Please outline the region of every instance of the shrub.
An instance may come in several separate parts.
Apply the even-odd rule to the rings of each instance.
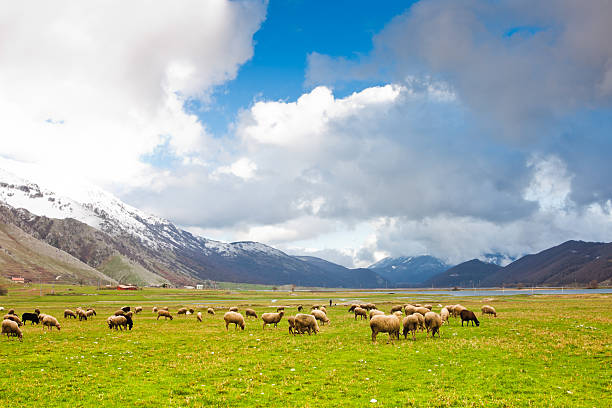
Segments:
[[[0,286],[0,296],[6,296],[8,293],[8,288],[5,286]]]

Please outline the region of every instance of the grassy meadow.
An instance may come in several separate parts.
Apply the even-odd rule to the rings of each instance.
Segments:
[[[431,295],[351,292],[272,292],[227,290],[205,291],[170,289],[147,289],[133,292],[99,291],[92,287],[46,286],[41,297],[38,287],[10,288],[8,296],[0,296],[0,307],[15,308],[18,315],[38,309],[59,319],[63,329],[50,332],[26,323],[22,342],[0,338],[0,406],[143,407],[255,406],[260,407],[376,407],[437,406],[510,407],[519,406],[612,407],[612,295],[511,296],[490,298]],[[477,312],[481,327],[461,327],[460,319],[453,319],[441,329],[441,338],[432,339],[419,332],[416,341],[402,339],[391,344],[383,333],[373,345],[368,321],[355,320],[343,304],[357,299],[375,303],[387,313],[392,305],[412,302],[431,303],[439,313],[438,305],[459,303]],[[332,325],[322,326],[319,335],[289,336],[286,318],[275,328],[262,329],[262,320],[247,319],[245,331],[225,330],[223,314],[228,306],[253,307],[259,315],[280,305],[289,306],[287,313],[296,314],[295,305],[327,304],[330,297],[339,306],[327,308]],[[144,311],[135,316],[132,332],[110,331],[104,322],[111,313],[123,305],[143,306]],[[94,307],[99,315],[91,320],[81,322],[62,318],[64,308]],[[204,313],[204,323],[197,322],[195,316],[176,316],[175,311],[181,306],[199,308]],[[175,317],[173,321],[156,320],[151,306],[168,306]],[[480,307],[487,302],[498,310],[498,317],[481,317]],[[208,305],[218,309],[213,317],[205,314]]]

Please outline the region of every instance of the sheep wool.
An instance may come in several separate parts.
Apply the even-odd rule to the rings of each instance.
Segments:
[[[295,317],[295,328],[298,333],[302,334],[307,331],[310,336],[311,333],[317,334],[319,331],[319,327],[317,321],[313,315],[303,314],[297,314]]]
[[[15,321],[8,319],[6,319],[2,321],[2,329],[1,333],[7,335],[7,338],[12,337],[10,336],[17,337],[21,341],[23,341],[22,336],[22,332],[18,325]]]
[[[280,312],[276,313],[266,313],[262,314],[263,325],[263,329],[265,329],[266,325],[270,324],[274,324],[275,328],[277,325],[281,320],[284,314],[284,310]]]
[[[311,313],[316,319],[317,320],[321,322],[322,324],[323,325],[330,322],[330,320],[325,313],[321,310],[313,310]]]
[[[245,327],[244,317],[241,314],[237,312],[230,311],[226,313],[225,312],[224,319],[227,331],[228,329],[229,324],[235,324],[235,327],[236,331],[239,326],[243,331]]]
[[[437,313],[433,312],[429,312],[424,316],[425,324],[428,333],[431,332],[433,338],[437,332],[439,338],[440,336],[440,327],[442,326],[442,322],[441,318]]]
[[[370,326],[372,333],[372,341],[375,342],[378,333],[388,333],[390,341],[391,341],[395,338],[399,339],[400,321],[398,317],[394,315],[375,315],[370,321]]]

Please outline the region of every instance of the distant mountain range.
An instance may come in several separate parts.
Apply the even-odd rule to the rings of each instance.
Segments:
[[[0,169],[0,223],[19,229],[21,235],[37,239],[62,251],[101,273],[111,281],[149,285],[168,283],[179,285],[193,284],[207,280],[271,284],[293,284],[305,286],[344,287],[361,287],[384,286],[386,281],[373,271],[340,269],[333,273],[313,260],[305,261],[263,244],[254,242],[224,243],[196,236],[177,227],[169,221],[147,214],[122,202],[113,196],[93,186],[81,186],[68,197]],[[47,267],[42,263],[35,268],[25,264],[20,268],[0,268],[0,275],[8,276],[20,274],[26,277],[51,276],[55,273],[41,273]]]
[[[367,267],[374,271],[397,287],[405,287],[418,286],[432,277],[444,272],[451,267],[441,260],[432,256],[426,255],[421,256],[407,257],[399,257],[395,258],[387,257]]]
[[[612,284],[612,244],[570,241],[550,249],[514,260],[502,254],[484,254],[482,260],[473,260],[454,266],[428,255],[409,257],[386,258],[366,268],[350,269],[319,258],[304,256],[290,256],[279,250],[257,242],[224,243],[193,235],[168,221],[145,213],[124,203],[96,187],[82,186],[67,193],[59,193],[0,169],[0,277],[20,276],[30,280],[51,282],[60,277],[63,282],[86,283],[131,283],[141,285],[172,284],[176,285],[195,284],[208,280],[279,285],[290,284],[305,286],[360,288],[389,287],[470,286],[480,281],[480,286],[586,284],[592,281]]]

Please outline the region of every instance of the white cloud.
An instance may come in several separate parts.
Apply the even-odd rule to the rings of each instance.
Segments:
[[[252,37],[265,15],[265,4],[260,2],[210,1],[159,2],[46,2],[12,3],[4,6],[0,19],[2,42],[0,49],[0,104],[2,148],[0,154],[22,161],[31,161],[68,172],[76,172],[104,185],[147,185],[159,174],[140,158],[166,142],[171,154],[180,158],[205,157],[214,142],[196,116],[185,111],[184,103],[189,97],[205,100],[213,87],[235,77],[238,67],[253,55]]]

